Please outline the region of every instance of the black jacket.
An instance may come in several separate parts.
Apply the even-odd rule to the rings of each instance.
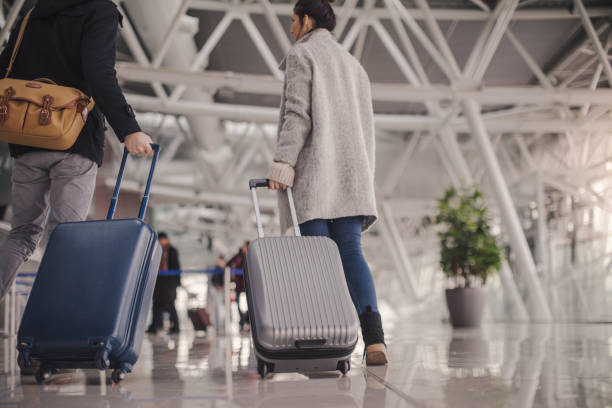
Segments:
[[[101,165],[104,151],[104,115],[121,141],[128,135],[140,130],[131,107],[127,104],[117,81],[115,69],[117,31],[122,18],[112,0],[39,0],[27,26],[21,47],[11,73],[10,78],[30,80],[38,78],[50,78],[60,85],[78,88],[95,99],[96,106],[89,116],[84,128],[76,142],[68,151],[82,155]],[[16,23],[8,44],[0,56],[0,74],[4,76],[6,72],[22,19]],[[38,149],[11,144],[11,155],[16,156]]]
[[[171,289],[177,289],[175,288],[181,285],[180,273],[179,275],[169,275],[171,276],[163,275],[158,277],[158,284],[161,284],[164,288]],[[172,271],[181,270],[179,259],[179,255],[178,251],[175,247],[171,246],[168,249],[168,269]]]

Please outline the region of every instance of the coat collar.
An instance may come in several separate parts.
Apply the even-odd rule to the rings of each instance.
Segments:
[[[32,15],[34,18],[38,17],[45,18],[53,16],[62,12],[63,11],[84,3],[89,3],[94,0],[38,0]]]
[[[294,48],[298,44],[309,41],[310,39],[314,39],[331,38],[332,34],[328,29],[319,28],[311,31],[306,34],[299,40],[294,44]],[[285,56],[279,66],[280,71],[285,71],[286,67],[286,61],[287,57]]]

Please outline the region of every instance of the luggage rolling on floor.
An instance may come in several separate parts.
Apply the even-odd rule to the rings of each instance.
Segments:
[[[306,372],[339,370],[344,374],[350,370],[350,358],[358,339],[359,321],[348,290],[338,249],[335,243],[327,237],[301,237],[297,222],[291,189],[287,190],[296,237],[264,237],[256,191],[257,187],[268,187],[269,180],[250,180],[249,184],[254,204],[259,238],[251,243],[248,249],[244,270],[255,352],[258,360],[258,372],[262,377],[271,372]]]
[[[154,154],[138,218],[113,220],[114,213],[128,153],[125,149],[107,220],[64,223],[57,226],[52,233],[36,277],[19,329],[17,342],[19,367],[29,369],[33,359],[41,364],[36,377],[40,383],[46,380],[59,368],[84,368],[113,369],[112,378],[115,383],[121,382],[138,358],[162,253],[156,232],[144,222],[150,188],[160,147],[153,144]]]
[[[190,308],[188,311],[188,315],[193,325],[195,331],[207,331],[207,329],[211,324],[210,316],[205,308]]]

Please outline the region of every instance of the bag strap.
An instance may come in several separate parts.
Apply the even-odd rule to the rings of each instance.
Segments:
[[[5,78],[8,78],[12,70],[13,65],[18,54],[23,38],[24,33],[28,23],[30,16],[34,9],[32,8],[26,15],[21,25],[16,43],[14,47],[13,51],[8,68],[6,73]]]

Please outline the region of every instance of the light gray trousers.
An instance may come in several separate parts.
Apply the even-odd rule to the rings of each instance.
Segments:
[[[36,248],[46,227],[49,233],[59,223],[85,220],[91,204],[98,167],[92,160],[73,153],[43,151],[27,153],[15,159],[12,175],[12,204],[13,214],[11,230],[7,239],[0,243],[0,300],[5,296],[11,286],[19,267],[30,257]]]

